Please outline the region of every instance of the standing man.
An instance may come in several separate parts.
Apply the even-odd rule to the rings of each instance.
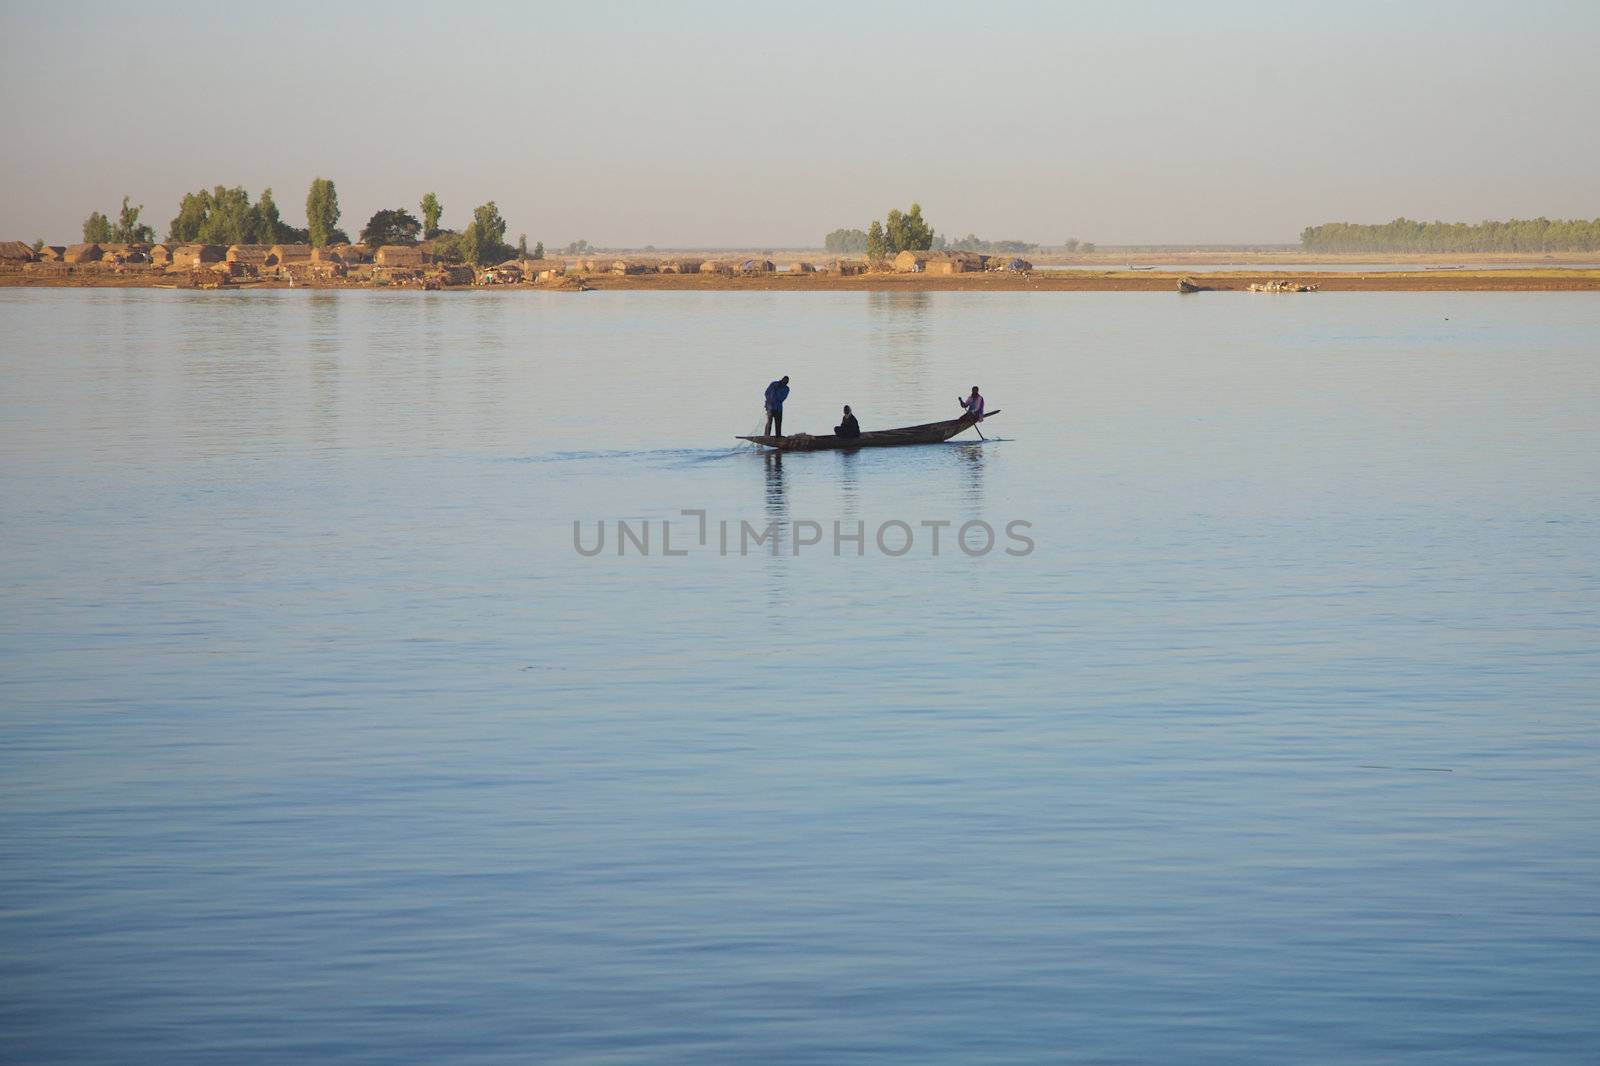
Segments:
[[[789,394],[789,378],[786,374],[780,379],[769,384],[765,392],[764,405],[767,417],[766,422],[765,435],[775,435],[782,438],[783,404]]]
[[[965,408],[967,415],[973,418],[975,422],[982,420],[985,408],[985,402],[979,391],[978,386],[973,385],[970,396],[965,399],[958,398],[958,404]]]

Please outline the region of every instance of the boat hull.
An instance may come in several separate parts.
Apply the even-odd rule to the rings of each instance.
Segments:
[[[957,419],[895,429],[865,432],[855,438],[841,438],[835,435],[814,435],[799,433],[780,437],[763,435],[741,436],[737,438],[779,451],[851,450],[860,448],[887,447],[941,443],[974,426],[978,420],[965,415]],[[996,411],[985,416],[985,420],[1000,413]]]

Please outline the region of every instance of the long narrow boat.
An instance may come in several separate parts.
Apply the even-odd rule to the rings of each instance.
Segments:
[[[833,434],[817,435],[798,433],[780,437],[763,435],[741,436],[737,438],[780,451],[843,450],[847,449],[941,443],[974,426],[977,420],[968,414],[957,419],[902,428],[864,432],[857,438],[841,438]],[[999,409],[984,415],[985,422],[999,414]]]

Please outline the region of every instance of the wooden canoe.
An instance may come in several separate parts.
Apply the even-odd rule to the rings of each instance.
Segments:
[[[759,435],[737,437],[764,447],[785,451],[841,450],[872,447],[883,447],[941,443],[974,426],[977,421],[968,415],[963,415],[957,419],[895,429],[864,432],[857,438],[841,438],[833,434],[817,435],[798,433],[780,437]],[[999,409],[985,414],[985,421],[999,414]]]

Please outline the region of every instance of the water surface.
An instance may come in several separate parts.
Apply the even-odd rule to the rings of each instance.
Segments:
[[[1329,294],[1293,302],[1133,293],[229,293],[0,289],[0,987],[4,1058],[20,1062],[1571,1063],[1600,1059],[1600,558],[1600,303],[1590,294]],[[868,429],[948,417],[974,382],[1002,412],[976,440],[915,449],[767,457],[732,446],[759,421],[761,389],[782,372],[794,377],[787,428],[826,430],[847,401]],[[908,523],[919,539],[903,557],[825,544],[722,555],[685,508],[718,522]],[[1030,522],[1031,554],[931,552],[922,522]],[[652,521],[652,553],[579,555],[572,533]],[[688,555],[661,555],[661,521]]]

